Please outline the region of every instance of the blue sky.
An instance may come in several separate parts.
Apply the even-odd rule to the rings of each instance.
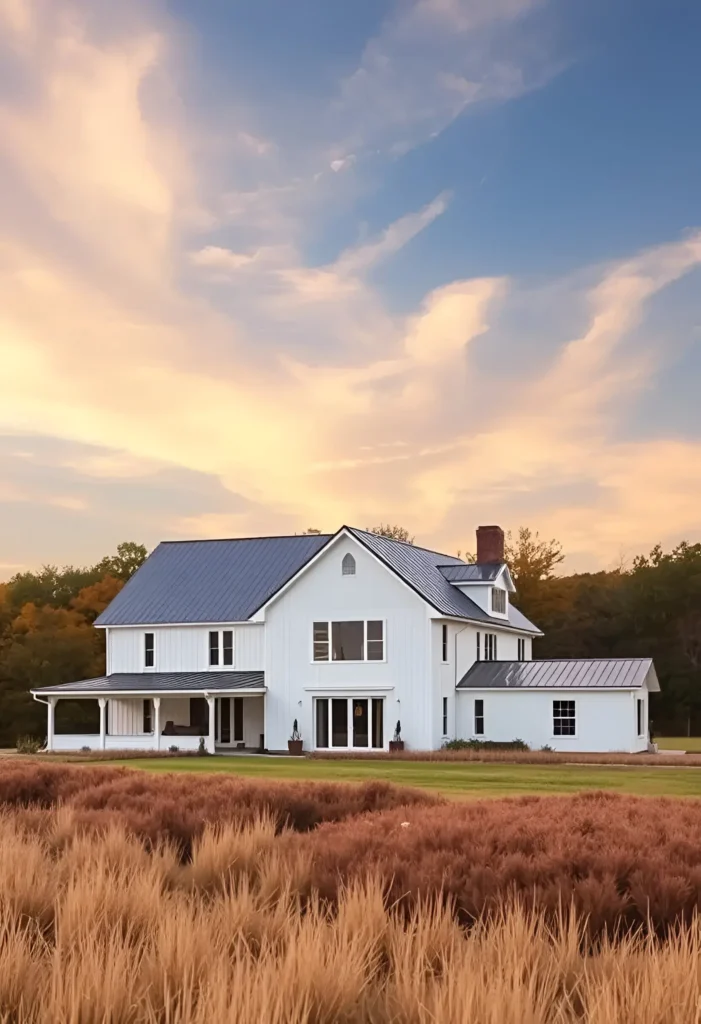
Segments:
[[[355,4],[134,0],[0,0],[0,349],[6,371],[0,382],[0,578],[28,565],[92,560],[128,536],[151,546],[164,537],[242,535],[394,520],[446,551],[468,546],[479,521],[526,524],[563,540],[570,570],[613,565],[654,544],[697,538],[701,495],[701,302],[700,8],[690,2],[486,0],[361,0]]]

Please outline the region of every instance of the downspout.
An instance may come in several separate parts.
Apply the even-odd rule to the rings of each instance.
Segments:
[[[32,691],[32,696],[34,701],[44,704],[48,709],[51,705],[49,700],[43,700],[34,693]],[[48,747],[48,734],[47,735],[47,749]],[[48,729],[47,732],[48,733]]]

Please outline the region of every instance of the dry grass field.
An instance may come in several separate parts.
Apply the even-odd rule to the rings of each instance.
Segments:
[[[157,776],[104,767],[41,766],[4,764],[0,776],[0,1020],[6,1024],[193,1024],[217,1022],[426,1024],[448,1020],[492,1024],[575,1024],[698,1022],[701,1003],[701,863],[701,802],[595,794],[452,803],[380,783],[362,787],[288,783],[271,784],[214,776]]]

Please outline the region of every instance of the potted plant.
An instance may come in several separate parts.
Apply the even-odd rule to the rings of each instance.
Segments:
[[[300,756],[303,752],[303,742],[300,731],[299,732],[297,719],[294,719],[292,734],[288,742],[288,751],[290,754]]]
[[[401,725],[400,721],[397,721],[394,733],[393,739],[390,741],[389,746],[390,751],[404,751],[404,742],[401,738]]]

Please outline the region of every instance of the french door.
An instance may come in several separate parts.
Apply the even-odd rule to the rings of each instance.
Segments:
[[[344,697],[315,698],[315,748],[322,749],[366,750],[384,748],[384,698]]]
[[[243,698],[237,697],[233,698],[224,697],[217,698],[215,739],[218,744],[225,746],[244,741],[243,728]]]

